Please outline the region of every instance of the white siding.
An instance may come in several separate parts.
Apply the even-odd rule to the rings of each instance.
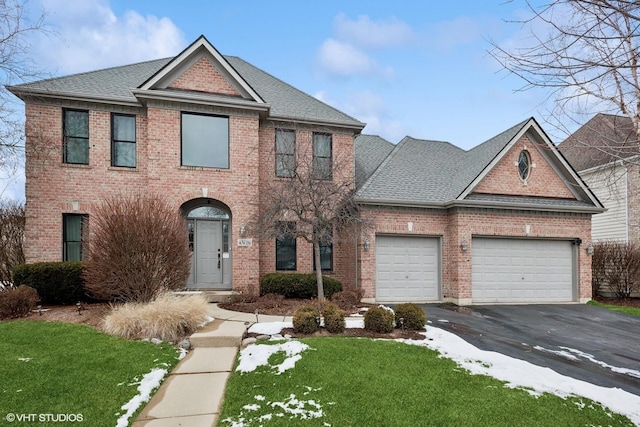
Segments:
[[[592,239],[595,241],[608,240],[613,240],[625,242],[628,241],[627,180],[628,175],[626,167],[622,166],[617,166],[588,173],[583,173],[582,177],[607,210],[603,213],[593,215],[592,220]]]

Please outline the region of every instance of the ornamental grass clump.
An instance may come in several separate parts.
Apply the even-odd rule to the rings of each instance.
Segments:
[[[340,333],[344,332],[345,328],[345,318],[344,313],[336,304],[328,303],[325,307],[323,311],[324,322],[324,326],[328,332],[333,333]]]
[[[293,319],[293,326],[295,331],[299,333],[308,334],[316,332],[319,328],[320,313],[314,306],[307,305],[299,308],[294,312]]]
[[[370,331],[378,333],[389,333],[393,331],[394,327],[394,312],[390,308],[382,306],[370,307],[364,315],[364,322],[365,326],[364,329]]]
[[[406,303],[395,306],[395,319],[396,327],[412,330],[424,330],[426,323],[426,315],[424,310],[417,305],[412,303]]]
[[[208,302],[205,297],[200,294],[182,295],[176,295],[167,292],[159,295],[154,301],[147,303],[139,303],[131,302],[114,307],[111,312],[105,317],[103,328],[107,333],[114,335],[132,339],[149,339],[156,338],[163,341],[174,342],[194,332],[209,320],[208,311]]]

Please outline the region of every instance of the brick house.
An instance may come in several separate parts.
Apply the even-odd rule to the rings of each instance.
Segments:
[[[186,288],[233,289],[256,293],[259,277],[273,271],[313,272],[312,247],[300,239],[262,240],[252,237],[246,228],[259,214],[260,190],[272,180],[288,180],[286,164],[304,155],[313,156],[313,164],[331,165],[335,158],[347,159],[343,172],[357,184],[357,199],[370,226],[360,237],[323,247],[322,270],[342,281],[347,288],[361,287],[366,298],[380,302],[424,301],[451,301],[461,304],[491,302],[583,302],[591,298],[590,259],[583,243],[591,240],[591,215],[602,211],[602,206],[532,118],[525,121],[467,152],[447,143],[404,138],[397,146],[375,136],[360,134],[365,124],[303,93],[237,57],[221,55],[203,36],[174,57],[8,87],[26,103],[26,228],[25,245],[27,262],[82,259],[82,239],[91,238],[90,219],[94,208],[104,195],[121,191],[147,191],[162,194],[182,213],[193,252],[192,273]]]

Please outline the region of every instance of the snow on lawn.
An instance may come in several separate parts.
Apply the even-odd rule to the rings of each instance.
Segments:
[[[491,376],[505,382],[508,387],[525,389],[535,396],[546,392],[565,398],[571,396],[585,397],[601,404],[615,412],[626,416],[640,426],[640,397],[618,388],[607,388],[559,374],[551,369],[539,366],[495,352],[481,350],[454,334],[438,328],[426,325],[425,340],[397,340],[407,344],[423,346],[436,350],[444,357],[450,358],[471,373]],[[309,347],[297,341],[290,341],[277,345],[250,345],[241,352],[240,363],[237,370],[247,373],[261,365],[267,365],[269,356],[279,351],[285,351],[288,357],[282,365],[274,367],[280,373],[294,365],[301,357],[300,353]],[[562,347],[564,357],[569,359],[582,357],[614,371],[636,377],[640,375],[639,371],[628,370],[614,367],[596,359],[591,355],[578,350]],[[250,332],[270,334],[277,334],[284,328],[291,327],[291,322],[258,323],[250,328]],[[364,326],[350,326],[348,322],[346,327],[360,327]]]
[[[139,408],[141,404],[148,402],[154,389],[158,388],[164,377],[167,373],[166,369],[155,368],[144,376],[138,384],[138,394],[131,399],[131,400],[120,408],[127,411],[117,421],[116,427],[125,427],[129,425],[128,421],[135,411]]]
[[[505,382],[508,387],[527,389],[532,395],[539,395],[546,392],[562,397],[577,396],[586,397],[607,407],[614,412],[627,416],[636,424],[640,426],[640,396],[635,395],[618,388],[606,388],[560,374],[549,368],[539,366],[495,352],[481,350],[454,334],[435,327],[427,326],[425,334],[426,339],[422,341],[400,340],[404,343],[424,346],[438,351],[445,357],[450,358],[473,374],[478,374],[491,376]]]
[[[239,362],[238,366],[236,370],[242,373],[254,371],[257,367],[262,366],[269,365],[268,359],[274,354],[280,352],[284,352],[287,357],[280,365],[270,367],[275,370],[278,375],[294,367],[296,362],[302,358],[301,353],[310,347],[298,341],[288,341],[284,343],[272,345],[261,345],[251,344],[240,351]]]

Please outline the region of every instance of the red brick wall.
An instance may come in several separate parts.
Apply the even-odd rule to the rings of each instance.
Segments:
[[[474,189],[475,193],[482,193],[508,195],[562,198],[575,198],[571,192],[562,180],[547,162],[541,153],[541,150],[548,150],[547,146],[533,143],[527,136],[523,136],[504,156]],[[525,185],[520,178],[517,164],[520,153],[525,149],[529,152],[532,165],[530,175]]]
[[[239,93],[211,63],[206,57],[202,57],[191,67],[179,77],[171,83],[169,87],[176,89],[237,96],[241,96]]]

